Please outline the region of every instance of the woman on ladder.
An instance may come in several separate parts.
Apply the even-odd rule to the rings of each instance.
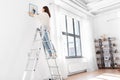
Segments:
[[[48,7],[46,6],[45,5],[42,9],[42,12],[38,14],[34,14],[36,13],[35,9],[33,9],[34,11],[33,10],[34,13],[29,12],[29,15],[35,17],[37,20],[40,26],[39,28],[41,32],[41,35],[42,39],[43,43],[42,41],[45,50],[46,50],[49,55],[48,54],[48,58],[56,58],[56,52],[52,43],[51,44],[50,33],[50,28],[49,23],[51,15]]]

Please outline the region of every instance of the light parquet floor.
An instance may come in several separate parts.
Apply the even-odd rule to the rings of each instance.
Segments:
[[[120,75],[120,70],[116,69],[99,69],[99,70],[91,72],[86,72],[78,74],[73,75],[68,77],[66,80],[87,80],[95,77],[100,75],[104,73],[109,73],[116,74]]]

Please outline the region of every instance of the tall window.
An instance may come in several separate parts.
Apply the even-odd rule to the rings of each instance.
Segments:
[[[83,56],[82,55],[81,46],[80,31],[80,22],[77,20],[73,18],[66,16],[65,17],[65,22],[66,30],[63,31],[65,32],[62,32],[64,36],[65,37],[66,37],[67,52],[68,52],[67,56],[65,57],[70,58],[75,58]]]

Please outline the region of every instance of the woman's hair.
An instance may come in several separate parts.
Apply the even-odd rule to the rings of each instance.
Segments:
[[[46,12],[49,16],[50,18],[51,16],[51,15],[48,7],[46,6],[43,7],[45,13]]]

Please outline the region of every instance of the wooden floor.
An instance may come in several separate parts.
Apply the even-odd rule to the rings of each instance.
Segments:
[[[68,77],[66,80],[87,80],[91,78],[93,78],[104,73],[110,73],[119,74],[120,76],[120,71],[117,69],[102,69],[92,72],[86,72],[74,75]]]

